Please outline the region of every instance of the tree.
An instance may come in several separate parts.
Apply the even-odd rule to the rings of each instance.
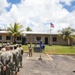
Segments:
[[[28,28],[27,26],[26,31],[32,31],[32,30],[29,26]]]
[[[10,25],[7,29],[8,34],[11,35],[11,38],[14,38],[14,43],[16,43],[16,37],[21,35],[21,32],[25,31],[23,29],[23,25],[21,25],[18,23],[14,23],[14,26],[10,24]]]
[[[67,43],[67,45],[73,45],[73,40],[75,39],[75,35],[73,34],[75,31],[75,29],[73,29],[69,27],[65,28],[63,28],[63,29],[58,31],[62,37]]]

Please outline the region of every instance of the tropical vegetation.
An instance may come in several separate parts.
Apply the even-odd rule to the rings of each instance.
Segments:
[[[16,37],[21,35],[21,34],[24,30],[23,29],[23,25],[22,25],[18,23],[14,23],[14,25],[10,24],[10,25],[7,29],[8,34],[10,35],[12,39],[14,38],[14,43],[16,43]],[[13,40],[11,41],[13,42]]]
[[[75,34],[74,36],[75,29],[74,29],[70,27],[66,27],[68,28],[63,28],[63,29],[58,31],[60,36],[67,42],[67,45],[73,45],[73,40],[75,40]]]
[[[28,28],[27,26],[26,31],[32,31],[32,30],[29,26]]]

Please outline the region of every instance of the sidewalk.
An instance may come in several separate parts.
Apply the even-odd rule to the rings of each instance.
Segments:
[[[26,59],[27,59],[30,60],[28,59],[33,60],[39,60],[39,59],[41,55],[42,60],[54,60],[47,54],[35,52],[33,52],[33,56],[31,57],[29,57],[29,54]]]

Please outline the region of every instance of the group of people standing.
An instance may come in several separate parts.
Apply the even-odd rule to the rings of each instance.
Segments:
[[[1,48],[0,49],[0,75],[13,75],[17,74],[17,73],[20,69],[21,67],[22,69],[22,60],[24,51],[22,47],[21,48],[21,44],[16,44],[13,46],[14,45],[10,45],[10,43],[6,43],[8,44],[3,44]],[[28,46],[29,50],[29,57],[32,57],[32,52],[33,48],[31,43],[29,47]],[[40,49],[44,49],[44,45],[41,41],[40,44]]]
[[[23,51],[23,47],[22,49],[21,44],[17,44],[13,46],[12,44],[12,46],[8,43],[5,45],[6,44],[2,45],[2,47],[0,51],[0,75],[13,75],[17,74],[18,70],[19,72],[20,67],[22,67],[22,63]]]

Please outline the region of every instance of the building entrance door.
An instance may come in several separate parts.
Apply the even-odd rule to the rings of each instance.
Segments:
[[[26,44],[26,37],[22,37],[22,45]]]
[[[45,37],[45,44],[48,44],[48,37]]]

